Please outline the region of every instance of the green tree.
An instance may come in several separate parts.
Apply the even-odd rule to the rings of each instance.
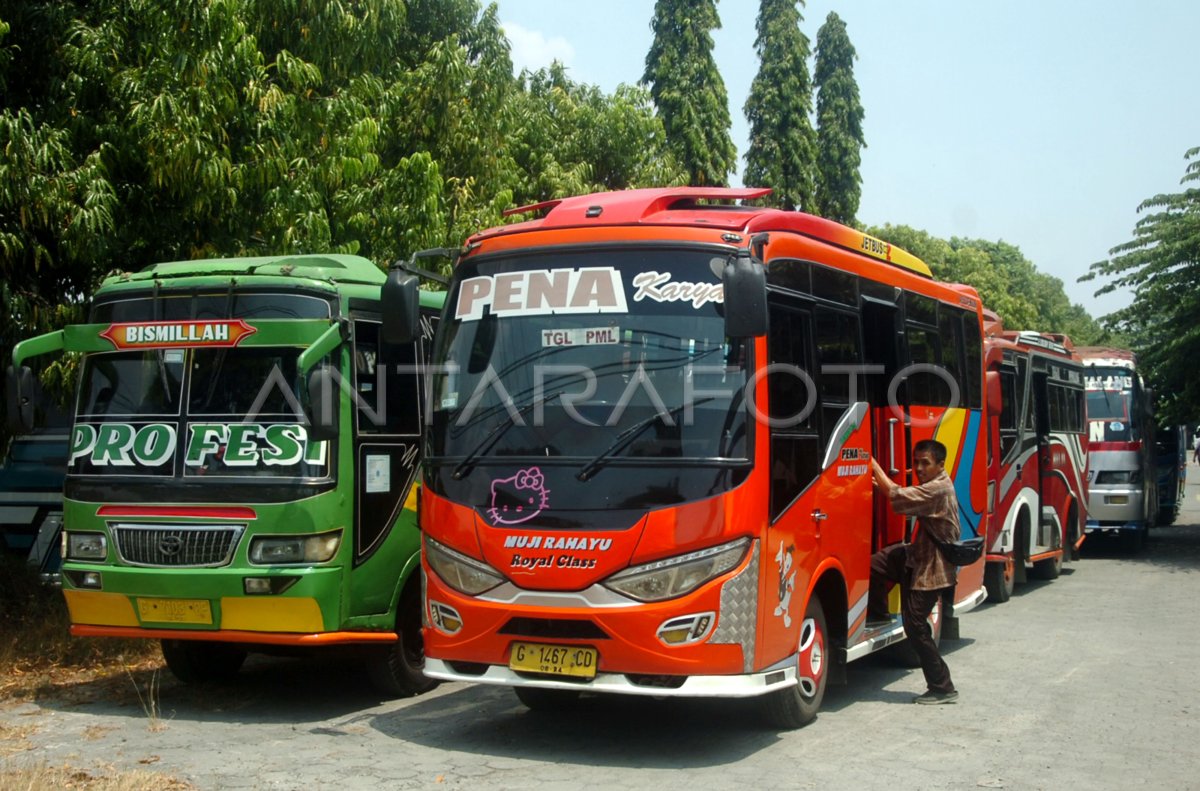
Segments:
[[[1106,326],[1126,336],[1156,392],[1161,424],[1194,422],[1200,412],[1200,355],[1200,189],[1192,185],[1200,181],[1200,146],[1185,152],[1186,164],[1182,192],[1156,195],[1143,201],[1136,211],[1144,216],[1136,223],[1131,240],[1112,249],[1108,259],[1094,263],[1081,281],[1091,280],[1100,275],[1113,279],[1096,291],[1097,296],[1121,290],[1132,291],[1133,299],[1130,305],[1103,318]]]
[[[978,291],[986,308],[998,313],[1009,330],[1031,330],[1069,335],[1076,345],[1087,345],[1107,340],[1108,334],[1082,306],[1070,303],[1061,280],[1041,272],[1014,246],[1006,243],[956,238],[944,240],[907,226],[887,225],[868,229],[868,233],[911,252],[928,264],[935,277],[942,281],[969,284]]]
[[[655,114],[648,92],[642,87],[621,85],[611,97],[593,86],[571,82],[562,65],[556,62],[546,69],[521,73],[519,98],[514,104],[514,122],[508,145],[515,161],[518,181],[514,200],[521,205],[590,192],[683,183],[687,180],[668,149],[662,122]]]
[[[802,20],[798,5],[803,5],[803,0],[761,0],[757,26],[756,48],[760,62],[759,70],[752,84],[744,111],[750,126],[750,138],[743,180],[747,185],[772,187],[774,191],[766,201],[771,205],[788,210],[813,210],[816,137],[810,119],[812,108],[812,83],[808,69],[809,41],[799,27]]]
[[[720,27],[715,0],[656,0],[652,24],[654,38],[646,59],[646,67],[642,80],[649,88],[665,129],[668,143],[694,186],[725,186],[729,175],[736,169],[736,150],[730,135],[731,120],[726,89],[714,60],[711,31]]]
[[[76,8],[70,3],[23,2],[16,0],[0,10],[0,351],[6,363],[12,346],[19,340],[84,318],[85,298],[93,283],[93,261],[106,259],[111,253],[118,202],[111,185],[101,147],[81,151],[74,142],[81,128],[62,89],[66,73],[61,64],[61,44],[67,37]]]
[[[817,127],[817,156],[816,210],[823,216],[850,225],[854,225],[861,197],[861,150],[866,146],[862,126],[864,114],[853,72],[853,62],[857,56],[848,36],[845,23],[832,11],[817,33],[815,72]]]

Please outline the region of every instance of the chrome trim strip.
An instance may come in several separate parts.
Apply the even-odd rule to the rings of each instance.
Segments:
[[[756,697],[797,684],[797,657],[794,655],[768,669],[754,673],[739,675],[689,675],[681,687],[673,689],[635,685],[623,673],[599,673],[592,681],[580,682],[558,681],[526,678],[501,665],[492,665],[481,675],[469,675],[456,672],[445,661],[426,657],[423,673],[428,677],[443,680],[483,684],[616,693],[654,697],[704,697],[741,698]],[[781,676],[768,682],[769,676]]]

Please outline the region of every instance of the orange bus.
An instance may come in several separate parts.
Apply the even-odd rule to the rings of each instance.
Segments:
[[[965,536],[985,534],[986,504],[981,303],[971,288],[936,283],[922,261],[877,239],[811,215],[731,204],[768,195],[764,189],[670,188],[587,195],[533,206],[537,219],[480,232],[459,253],[434,349],[419,518],[424,536],[426,674],[432,678],[509,685],[529,707],[560,707],[586,690],[657,696],[761,697],[766,718],[781,727],[799,727],[815,717],[829,679],[840,680],[846,663],[903,640],[900,619],[872,631],[865,624],[871,552],[904,539],[911,526],[874,493],[868,461],[874,454],[900,483],[909,484],[912,446],[932,436],[947,445]],[[385,340],[401,342],[414,332],[416,277],[394,269],[385,288]],[[984,600],[983,561],[961,570],[952,608],[959,615]],[[939,606],[932,619],[935,634],[949,624],[950,610]]]

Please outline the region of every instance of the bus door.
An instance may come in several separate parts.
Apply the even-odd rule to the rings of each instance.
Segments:
[[[890,408],[889,387],[901,367],[901,345],[903,324],[898,305],[863,295],[862,314],[864,345],[864,363],[870,372],[866,376],[866,399],[870,405],[872,425],[872,455],[898,485],[906,485],[905,468],[907,441],[906,427],[901,412]],[[894,513],[882,493],[876,489],[874,496],[874,530],[872,544],[873,551],[905,539],[905,518]]]
[[[401,568],[417,545],[415,535],[411,542],[387,542],[390,532],[406,518],[415,525],[415,495],[413,490],[418,468],[421,419],[419,409],[421,386],[415,367],[419,360],[416,342],[398,349],[399,359],[385,361],[381,355],[378,320],[355,319],[354,326],[353,360],[354,408],[354,506],[353,561],[356,569],[369,564],[382,570],[392,568],[391,573],[358,573],[351,576],[350,615],[364,615],[388,612]]]
[[[1055,531],[1053,504],[1057,501],[1053,491],[1056,481],[1052,459],[1050,408],[1052,395],[1049,389],[1049,374],[1044,370],[1035,370],[1032,377],[1030,394],[1031,406],[1035,421],[1036,452],[1030,457],[1029,464],[1036,464],[1036,482],[1038,494],[1037,523],[1037,532],[1031,543],[1035,545],[1030,551],[1039,552],[1054,548],[1058,543],[1052,538]]]

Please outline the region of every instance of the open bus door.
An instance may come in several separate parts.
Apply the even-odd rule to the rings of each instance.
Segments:
[[[1064,527],[1060,522],[1055,504],[1063,502],[1067,494],[1052,458],[1049,375],[1044,371],[1033,371],[1031,385],[1031,407],[1035,422],[1036,451],[1030,458],[1029,463],[1037,465],[1036,476],[1038,492],[1038,507],[1035,515],[1036,529],[1029,542],[1029,559],[1033,561],[1035,574],[1040,579],[1054,579],[1059,575],[1064,557]]]
[[[896,484],[907,485],[905,474],[906,450],[908,446],[907,428],[901,414],[889,408],[889,386],[900,369],[903,325],[898,305],[864,297],[862,307],[865,363],[871,372],[866,376],[867,400],[871,407],[871,418],[873,425],[872,453]],[[874,493],[872,552],[905,539],[906,519],[892,511],[885,495],[878,490]]]

